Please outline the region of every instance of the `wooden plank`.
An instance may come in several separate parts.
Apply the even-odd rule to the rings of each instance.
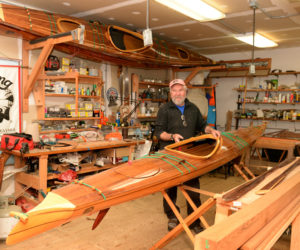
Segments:
[[[42,201],[44,198],[41,193],[42,190],[46,195],[47,193],[47,182],[48,164],[48,155],[43,155],[39,157],[39,189],[38,187],[39,193],[39,198],[38,196],[39,201]]]
[[[241,249],[245,250],[258,249],[267,249],[271,248],[273,244],[275,244],[278,239],[299,213],[300,209],[299,205],[300,203],[300,196],[290,203],[281,211],[264,227],[242,246]]]
[[[295,250],[300,249],[300,242],[299,238],[300,232],[300,214],[298,214],[292,223],[292,230],[291,239],[290,248],[291,250]]]
[[[20,183],[29,187],[31,187],[37,190],[39,190],[40,184],[39,176],[33,174],[29,174],[22,172],[16,174],[16,182]]]
[[[26,99],[28,98],[40,73],[44,65],[54,46],[52,39],[49,39],[46,43],[41,52],[30,75],[28,81],[23,83],[25,86],[24,90],[24,94],[23,98]]]
[[[29,74],[29,52],[26,48],[28,41],[23,40],[22,43],[23,44],[22,49],[22,62],[23,66],[22,71],[22,88],[23,94],[25,91],[25,87],[28,80]],[[29,110],[29,100],[24,98],[22,98],[22,106],[23,112],[28,112]]]
[[[217,224],[213,226],[196,236],[195,245],[195,249],[206,249],[209,245],[209,249],[237,249],[243,245],[250,238],[268,223],[293,200],[300,196],[300,173],[297,173],[289,179],[282,183],[274,189],[264,196],[243,209]]]
[[[276,170],[289,164],[298,165],[300,164],[299,159],[300,161],[300,158],[297,158],[297,159],[290,160],[292,159],[286,160],[276,166],[265,172],[261,175],[231,190],[226,192],[222,197],[223,200],[228,202],[231,201],[235,200],[239,198],[246,193],[254,188],[265,179],[265,178]]]

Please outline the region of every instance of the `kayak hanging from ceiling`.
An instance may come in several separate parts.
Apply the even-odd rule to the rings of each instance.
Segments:
[[[85,26],[84,44],[80,45],[77,41],[73,41],[67,44],[80,49],[76,50],[76,56],[91,56],[90,60],[101,61],[107,59],[113,59],[119,58],[136,64],[141,63],[155,66],[174,66],[178,67],[185,66],[192,66],[209,65],[214,64],[212,60],[180,45],[169,43],[164,40],[153,37],[153,45],[144,46],[142,33],[132,31],[128,29],[112,25],[108,25],[97,22],[91,22],[73,17],[67,16],[10,5],[4,4],[0,4],[0,18],[2,26],[7,26],[17,30],[35,35],[37,38],[67,32],[77,28],[81,25]],[[63,50],[60,45],[55,48]],[[89,50],[92,54],[86,54]]]

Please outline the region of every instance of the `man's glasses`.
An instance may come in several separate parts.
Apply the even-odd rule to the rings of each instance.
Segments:
[[[183,115],[181,115],[181,119],[183,122],[183,126],[186,127],[187,127],[187,123],[185,119],[185,116]]]

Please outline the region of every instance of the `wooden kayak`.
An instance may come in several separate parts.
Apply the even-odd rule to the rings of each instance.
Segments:
[[[83,49],[85,51],[76,50],[76,56],[83,56],[87,51],[94,52],[92,60],[96,60],[96,52],[98,55],[98,62],[106,59],[105,55],[111,57],[112,62],[116,58],[122,58],[132,62],[138,62],[146,64],[172,66],[192,66],[209,65],[213,64],[212,60],[208,58],[181,46],[169,43],[161,39],[153,37],[153,45],[148,46],[144,46],[142,34],[120,27],[112,25],[107,25],[96,22],[91,23],[84,20],[73,17],[24,8],[12,5],[0,4],[0,24],[33,34],[42,37],[70,31],[76,29],[81,25],[85,25],[85,31],[84,44],[81,45],[77,42],[71,42],[72,46]]]
[[[107,211],[111,206],[135,199],[176,186],[186,181],[204,174],[215,169],[232,160],[240,156],[249,145],[253,144],[257,138],[261,136],[265,129],[265,125],[248,128],[230,132],[223,132],[220,139],[205,135],[192,138],[176,143],[171,146],[152,155],[146,156],[128,163],[125,163],[112,169],[93,175],[48,193],[45,199],[38,205],[27,213],[16,213],[12,215],[21,219],[12,230],[7,238],[6,243],[10,245],[19,242],[70,221],[77,217],[90,214],[98,211],[101,218],[105,215]]]

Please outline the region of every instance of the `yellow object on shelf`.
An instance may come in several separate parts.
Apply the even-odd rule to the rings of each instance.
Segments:
[[[70,70],[69,66],[63,65],[62,64],[61,70],[64,72],[69,72]]]
[[[70,59],[68,58],[63,57],[62,60],[62,65],[69,66],[70,64]]]
[[[74,104],[76,103],[68,103],[70,104],[66,104],[66,108],[69,110],[75,110],[76,105]]]

